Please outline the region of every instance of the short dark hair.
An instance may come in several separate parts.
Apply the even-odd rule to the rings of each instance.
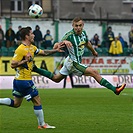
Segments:
[[[36,25],[35,28],[40,28],[39,25]]]
[[[108,30],[112,29],[111,25],[110,27],[109,25],[107,29]]]
[[[29,26],[25,27],[30,30],[31,30],[33,29]]]
[[[21,24],[19,27],[18,25],[18,28],[22,28]]]
[[[83,19],[80,17],[75,17],[73,20],[73,22],[78,22]]]
[[[22,40],[25,40],[26,35],[29,35],[31,29],[32,31],[32,28],[30,27],[23,27],[20,31],[20,36]]]

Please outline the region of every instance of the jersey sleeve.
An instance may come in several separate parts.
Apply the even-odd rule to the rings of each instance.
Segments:
[[[73,30],[72,30],[68,32],[63,36],[63,37],[61,41],[68,40],[66,41],[71,41],[71,37],[73,34]]]
[[[88,39],[88,36],[85,30],[83,31],[86,37],[86,40],[87,42],[91,40]]]
[[[21,61],[23,59],[24,55],[25,52],[21,49],[16,49],[16,50],[12,59],[14,61]]]
[[[38,54],[42,53],[43,50],[39,49],[35,46],[33,46],[34,48],[35,53],[34,51],[35,56],[36,55],[40,55]]]
[[[68,40],[68,34],[66,33],[61,40],[61,41],[66,40]]]

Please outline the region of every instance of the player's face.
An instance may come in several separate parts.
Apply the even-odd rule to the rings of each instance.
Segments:
[[[133,25],[131,28],[131,31],[133,31]]]
[[[73,22],[73,24],[72,25],[74,30],[76,34],[80,35],[82,32],[84,25],[83,21],[81,20],[77,22]]]
[[[31,29],[29,36],[29,38],[28,38],[31,43],[35,42],[34,41],[34,38],[35,36],[32,31]]]

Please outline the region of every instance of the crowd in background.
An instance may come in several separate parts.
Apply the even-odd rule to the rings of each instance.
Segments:
[[[96,34],[95,33],[94,37],[90,40],[92,44],[95,49],[100,48],[102,47],[107,48],[109,55],[115,56],[119,56],[124,53],[124,50],[128,49],[128,48],[132,50],[133,48],[133,26],[131,26],[131,30],[130,30],[128,35],[129,39],[129,44],[128,46],[128,42],[126,42],[122,36],[122,34],[120,33],[116,36],[115,36],[111,26],[109,26],[103,35],[103,38],[102,43],[100,40],[98,35]]]
[[[0,49],[3,46],[7,48],[12,47],[17,47],[21,42],[20,33],[20,29],[21,31],[22,26],[18,26],[18,31],[15,33],[14,29],[13,31],[11,24],[9,27],[6,32],[5,34],[3,30],[2,29],[1,25],[0,24]],[[46,49],[48,48],[52,48],[53,46],[53,42],[52,44],[53,38],[51,34],[50,35],[50,30],[48,29],[46,30],[46,34],[43,35],[38,24],[37,26],[36,24],[35,29],[34,31],[33,29],[33,34],[35,35],[34,42],[35,40],[34,45],[35,45],[40,48]]]
[[[102,53],[103,56],[105,52],[108,53],[104,55],[116,56],[127,55],[125,54],[129,55],[133,54],[133,26],[131,26],[131,30],[128,33],[129,42],[126,42],[122,36],[122,33],[120,33],[116,36],[113,31],[111,26],[108,26],[107,29],[103,35],[102,40],[99,39],[99,35],[96,33],[90,40],[90,41],[95,49],[96,49],[98,53]],[[20,32],[20,31],[22,27],[21,25],[19,26],[18,27],[18,31],[16,32],[12,29],[12,25],[10,25],[6,32],[3,31],[1,25],[0,26],[0,48],[4,47],[8,48],[12,47],[17,48],[20,43],[21,43]],[[34,30],[33,31],[33,32],[35,36],[34,41],[35,41],[34,44],[35,45],[39,48],[44,49],[52,49],[53,45],[53,41],[54,41],[49,29],[47,29],[45,34],[43,35],[40,29],[39,25],[36,25]],[[123,53],[125,52],[126,54]]]

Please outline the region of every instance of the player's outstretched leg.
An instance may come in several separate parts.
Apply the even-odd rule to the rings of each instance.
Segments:
[[[50,79],[52,79],[53,75],[53,73],[51,73],[51,72],[44,69],[39,68],[35,65],[34,64],[33,69],[32,71],[44,76]]]
[[[117,87],[116,88],[115,94],[118,95],[121,93],[121,90],[122,92],[126,85],[127,84],[125,84],[122,85]]]
[[[105,87],[111,90],[117,95],[118,95],[122,92],[120,91],[123,91],[124,87],[125,89],[126,84],[124,84],[118,87],[113,86],[110,82],[103,78],[101,76],[98,72],[98,71],[93,69],[90,67],[88,67],[85,71],[85,75],[88,76],[92,76],[100,85]]]
[[[117,95],[118,95],[122,92],[120,91],[123,91],[124,87],[125,89],[126,84],[122,84],[121,86],[116,87],[111,84],[111,83],[106,80],[107,79],[102,78],[99,83],[101,85],[111,90]]]
[[[16,108],[20,107],[23,100],[23,98],[18,98],[14,96],[14,100],[10,98],[0,98],[0,105],[4,105]]]
[[[9,98],[0,98],[0,105],[4,105],[12,107],[14,107],[14,100],[13,100]]]

